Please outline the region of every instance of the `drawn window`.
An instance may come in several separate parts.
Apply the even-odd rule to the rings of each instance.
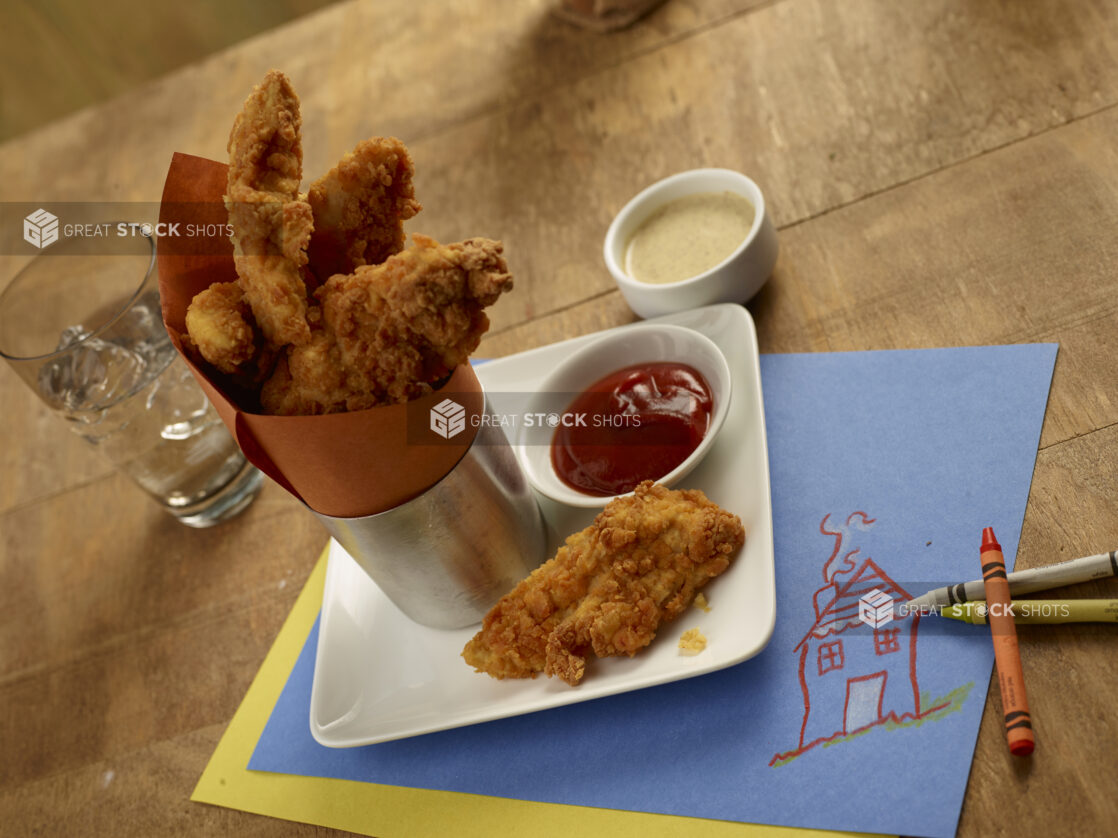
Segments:
[[[842,641],[841,640],[833,642],[821,644],[818,650],[818,669],[820,676],[832,670],[841,669],[844,664]]]
[[[899,651],[900,647],[898,636],[899,632],[899,628],[893,628],[889,629],[878,629],[874,631],[874,646],[876,655],[883,655],[894,652]]]

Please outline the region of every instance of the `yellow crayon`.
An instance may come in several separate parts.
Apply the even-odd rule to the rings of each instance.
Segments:
[[[1078,600],[1014,600],[1011,605],[1014,621],[1019,624],[1054,624],[1079,622],[1118,623],[1118,599],[1082,599]],[[980,600],[943,607],[939,613],[942,616],[976,625],[987,625],[989,608],[985,601]]]

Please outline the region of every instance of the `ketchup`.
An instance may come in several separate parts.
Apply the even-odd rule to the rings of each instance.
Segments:
[[[688,365],[673,363],[653,363],[625,367],[597,381],[575,399],[566,410],[566,421],[557,428],[551,444],[551,460],[556,473],[565,484],[588,495],[605,496],[627,493],[645,479],[657,480],[672,471],[696,449],[708,430],[713,404],[709,385],[699,372]]]

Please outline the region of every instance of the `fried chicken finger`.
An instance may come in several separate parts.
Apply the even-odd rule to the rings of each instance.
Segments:
[[[337,274],[350,274],[359,266],[379,264],[405,247],[403,222],[413,217],[421,208],[413,192],[414,165],[406,147],[398,138],[378,138],[361,141],[353,151],[347,153],[332,170],[312,184],[308,192],[308,201],[313,211],[314,227],[308,250],[311,269],[320,283]]]
[[[652,642],[659,625],[681,614],[702,586],[725,570],[746,537],[739,518],[715,505],[700,490],[671,490],[646,480],[630,495],[611,500],[588,528],[569,537],[556,554],[498,602],[484,619],[480,630],[461,652],[467,663],[497,679],[556,675],[573,687],[584,677],[588,656],[632,655]]]
[[[311,337],[306,317],[306,290],[302,270],[307,262],[306,248],[313,228],[313,214],[309,204],[297,194],[302,175],[299,100],[286,76],[274,69],[254,88],[236,119],[229,140],[230,165],[225,199],[233,229],[234,260],[244,294],[265,337],[274,346],[305,343]]]

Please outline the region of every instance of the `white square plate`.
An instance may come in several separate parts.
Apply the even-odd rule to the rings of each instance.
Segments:
[[[330,544],[310,709],[310,727],[316,741],[328,747],[361,746],[546,709],[704,674],[742,662],[762,650],[771,637],[775,621],[774,559],[769,472],[756,334],[751,316],[743,306],[725,303],[656,319],[695,329],[711,338],[725,353],[733,378],[732,402],[722,432],[701,464],[675,488],[701,488],[712,501],[740,516],[746,528],[746,544],[726,572],[703,588],[711,610],[693,609],[662,627],[652,645],[632,658],[613,657],[589,662],[585,681],[573,688],[556,678],[499,681],[475,672],[459,655],[478,627],[450,631],[423,627],[402,614],[336,542]],[[476,372],[487,392],[530,392],[558,360],[597,335],[589,335],[481,364]],[[566,536],[589,525],[596,511],[566,507],[541,497],[540,505],[550,530],[550,555]],[[691,657],[680,654],[676,642],[689,628],[699,628],[709,641],[705,651]]]

